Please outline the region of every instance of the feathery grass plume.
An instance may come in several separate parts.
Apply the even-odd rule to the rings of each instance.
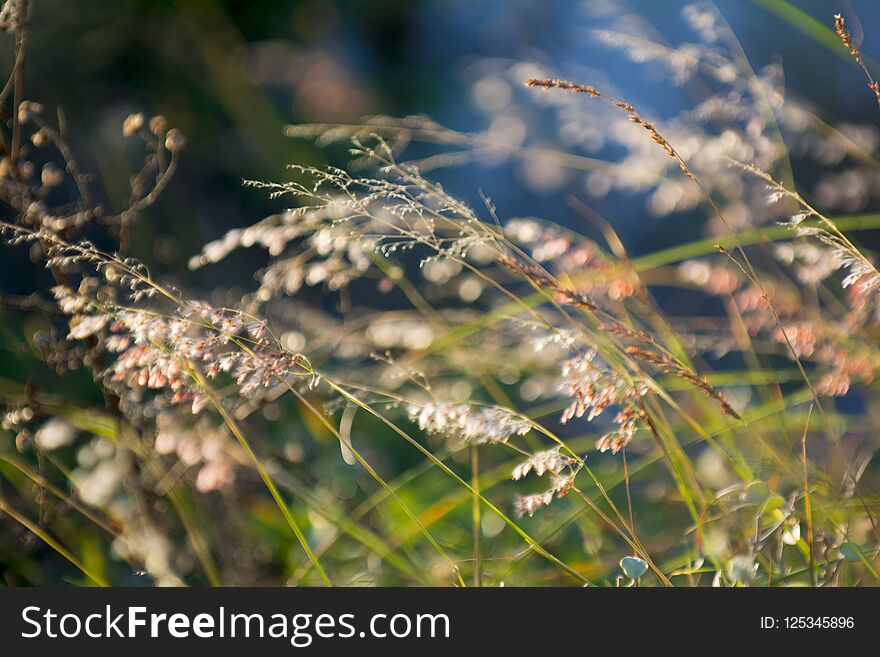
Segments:
[[[409,418],[427,433],[441,435],[475,444],[498,443],[506,443],[512,436],[528,434],[532,427],[530,423],[501,408],[489,407],[475,408],[467,404],[444,404],[429,403],[421,405],[412,404],[407,408]]]
[[[840,14],[834,14],[835,29],[842,42],[849,50],[851,56],[864,73],[868,80],[868,86],[875,96],[880,106],[880,84],[873,77],[869,71],[863,60],[860,52],[854,43],[851,35],[845,24],[845,18]]]
[[[560,453],[560,447],[535,453],[514,468],[512,475],[513,480],[521,479],[534,470],[535,476],[542,476],[546,473],[559,474],[565,469],[574,465],[578,462],[574,458]]]
[[[562,381],[559,389],[573,400],[563,413],[561,420],[563,424],[573,419],[585,416],[588,421],[592,421],[611,406],[619,409],[612,421],[616,428],[600,437],[596,444],[599,450],[617,452],[631,441],[635,434],[638,421],[645,418],[645,413],[640,404],[640,399],[648,393],[648,387],[644,383],[626,378],[607,366],[593,349],[583,353],[562,363]]]
[[[554,491],[546,491],[546,492],[527,495],[517,497],[514,502],[514,507],[516,514],[520,517],[525,515],[532,516],[543,506],[549,505],[553,499]]]
[[[815,238],[827,247],[831,262],[839,269],[843,269],[847,272],[841,283],[844,289],[857,284],[862,294],[871,295],[880,285],[880,272],[872,261],[867,258],[837,226],[834,222],[806,201],[798,192],[790,190],[767,173],[751,165],[733,161],[732,164],[766,182],[771,194],[779,198],[785,197],[794,201],[800,210],[785,222],[798,236]],[[806,221],[812,218],[816,221]]]
[[[708,380],[700,376],[690,368],[675,361],[671,356],[635,346],[629,346],[625,349],[628,354],[655,366],[663,372],[673,374],[691,383],[704,392],[708,396],[714,399],[718,402],[724,413],[740,421],[740,416],[731,406],[724,396],[714,388]]]
[[[657,129],[653,123],[649,122],[638,113],[630,103],[620,100],[599,91],[593,86],[580,84],[565,80],[550,78],[531,78],[526,81],[526,86],[542,88],[546,90],[555,88],[576,93],[584,93],[593,98],[602,98],[607,100],[615,106],[627,113],[629,120],[645,129],[650,135],[653,141],[659,145],[667,154],[677,162],[680,169],[686,176],[696,181],[695,177],[684,160],[675,149]]]

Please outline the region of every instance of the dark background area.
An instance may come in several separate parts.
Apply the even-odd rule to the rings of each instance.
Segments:
[[[347,122],[375,112],[397,116],[424,113],[457,130],[484,130],[487,118],[475,108],[467,86],[469,67],[486,58],[530,58],[545,62],[563,73],[585,67],[601,70],[634,103],[662,117],[693,105],[684,88],[671,87],[655,65],[642,66],[596,42],[589,33],[607,3],[530,0],[471,2],[460,0],[337,2],[328,0],[223,2],[216,0],[146,1],[36,0],[26,70],[28,96],[50,108],[62,106],[69,122],[74,149],[84,168],[96,172],[95,190],[110,208],[119,208],[127,194],[128,178],[140,163],[138,147],[122,137],[119,125],[128,113],[163,114],[189,138],[179,172],[161,202],[142,216],[134,232],[133,254],[163,271],[185,272],[186,261],[202,244],[278,208],[259,191],[241,187],[244,178],[284,179],[286,164],[345,163],[344,149],[321,150],[308,142],[283,137],[284,123],[311,121]],[[816,41],[799,28],[810,30],[809,17],[831,26],[834,12],[846,11],[851,29],[867,55],[878,50],[880,6],[873,2],[798,1],[802,24],[776,15],[772,1],[722,1],[716,5],[736,33],[755,69],[777,61],[784,65],[787,90],[816,104],[827,117],[854,122],[873,122],[877,116],[872,97],[861,88],[860,74],[838,44]],[[572,218],[564,191],[584,196],[581,182],[545,194],[518,183],[513,166],[437,172],[454,193],[478,205],[480,188],[496,202],[501,217],[536,214],[566,225]],[[620,222],[616,225],[635,254],[669,241],[669,225],[645,214],[643,199],[610,197],[595,204],[598,210]],[[626,2],[672,44],[695,39],[680,17],[683,2]],[[0,269],[7,290],[25,292],[35,288],[35,269],[27,266],[26,254],[5,251]],[[231,259],[222,272],[228,284],[247,284],[262,255],[253,253]],[[678,223],[674,241],[699,235],[700,223]],[[217,271],[194,274],[188,284],[214,285]],[[7,67],[11,58],[11,36],[0,48]]]

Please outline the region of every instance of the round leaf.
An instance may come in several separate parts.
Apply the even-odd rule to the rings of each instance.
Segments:
[[[620,566],[626,576],[634,580],[642,576],[648,570],[648,564],[643,560],[637,557],[627,556],[620,561]]]

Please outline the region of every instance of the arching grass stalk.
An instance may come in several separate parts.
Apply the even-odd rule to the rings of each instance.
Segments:
[[[212,405],[223,419],[230,431],[248,455],[262,480],[293,533],[305,552],[325,586],[330,587],[331,583],[327,574],[312,550],[303,532],[280,493],[274,481],[253,450],[249,442],[235,420],[228,412],[213,390],[204,379],[203,375],[191,367],[191,375],[208,397]]]
[[[331,380],[321,376],[328,386],[349,401],[357,405],[412,445],[441,470],[474,495],[478,496],[482,503],[495,513],[538,553],[584,584],[592,584],[588,579],[553,555],[539,544],[517,524],[480,493],[474,490],[472,486],[452,470],[427,449],[388,419],[376,411],[368,404],[362,401]]]
[[[106,587],[110,585],[103,577],[95,573],[88,568],[65,547],[51,536],[38,525],[13,508],[0,496],[0,512],[5,513],[40,539],[56,552],[63,557],[79,570],[95,584],[101,587]]]

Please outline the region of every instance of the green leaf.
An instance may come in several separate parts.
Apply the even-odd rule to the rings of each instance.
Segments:
[[[643,560],[637,557],[627,556],[622,559],[619,564],[625,575],[631,579],[635,580],[642,576],[648,570],[648,564]]]

